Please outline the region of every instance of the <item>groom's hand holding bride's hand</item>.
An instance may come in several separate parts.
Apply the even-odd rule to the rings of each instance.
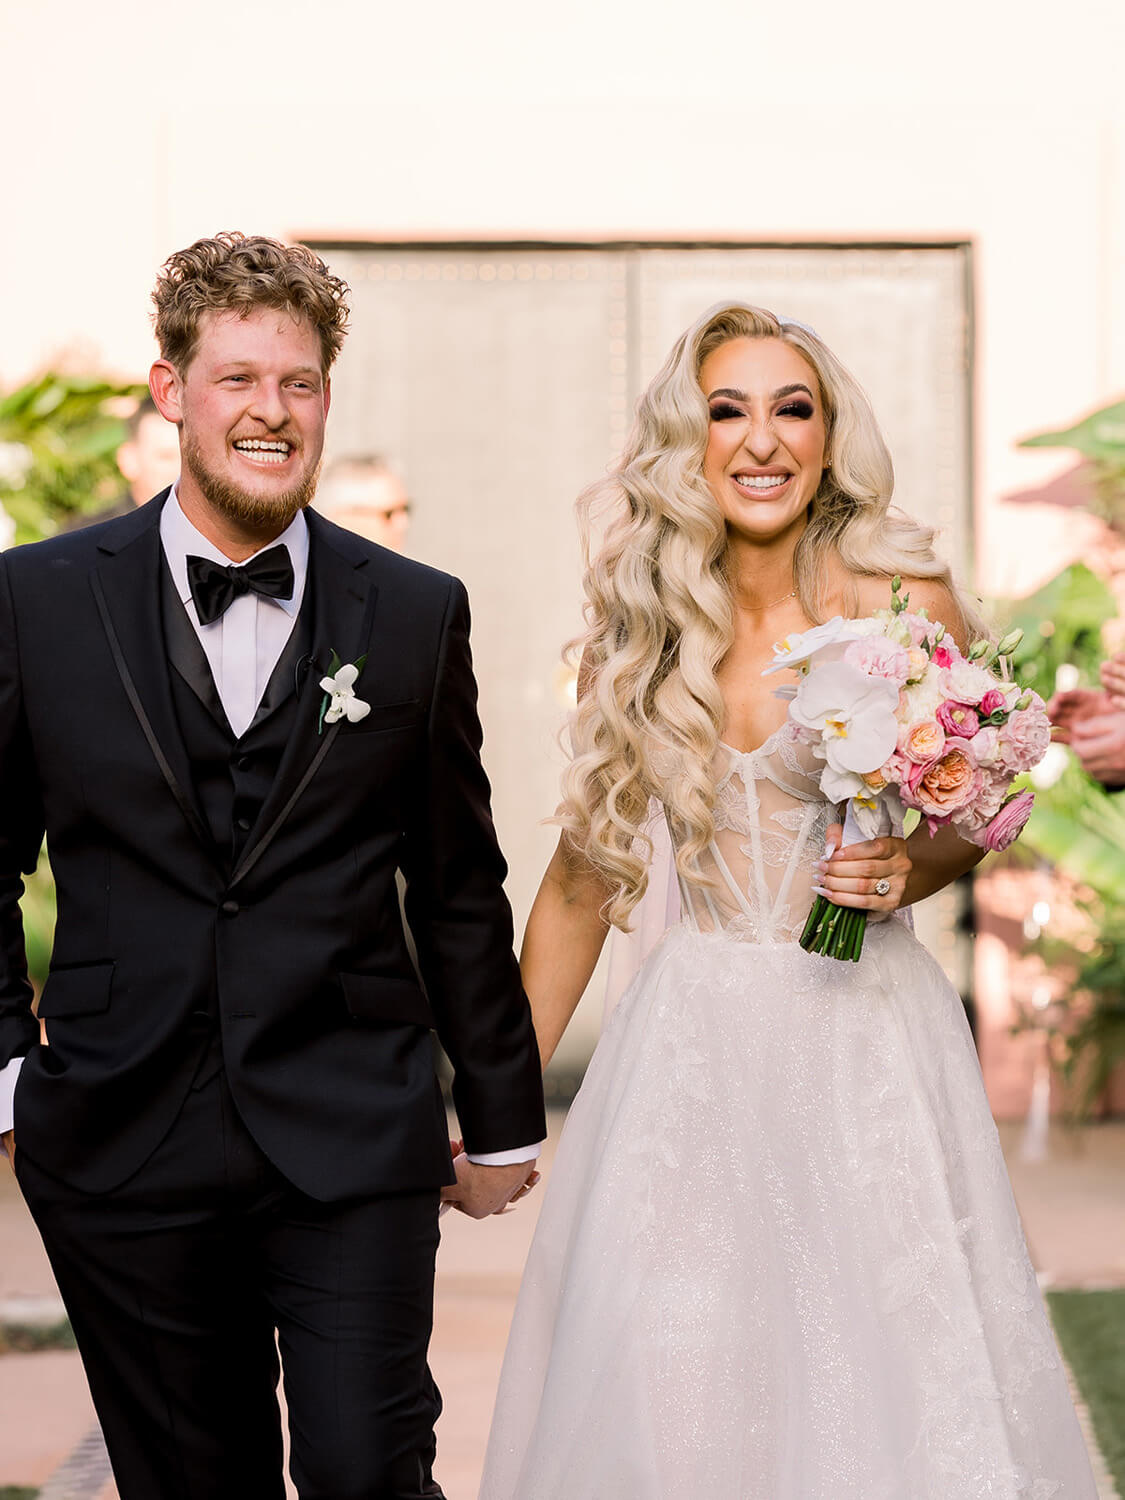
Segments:
[[[908,878],[913,867],[904,838],[885,836],[840,848],[844,830],[840,824],[832,824],[827,831],[827,846],[833,852],[818,863],[818,890],[836,905],[865,909],[875,916],[887,916],[903,904]],[[884,880],[887,884],[882,895],[875,888]]]
[[[501,1166],[491,1166],[471,1162],[461,1147],[462,1142],[451,1142],[457,1182],[442,1189],[442,1203],[477,1219],[504,1212],[513,1201],[526,1195],[541,1178],[533,1160]]]

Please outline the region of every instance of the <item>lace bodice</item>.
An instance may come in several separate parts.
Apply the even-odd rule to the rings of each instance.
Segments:
[[[754,751],[743,753],[721,743],[716,756],[715,837],[696,864],[712,882],[706,889],[680,881],[684,918],[702,932],[724,929],[732,937],[755,943],[792,942],[799,936],[811,905],[816,861],[823,856],[826,832],[837,810],[822,797],[819,784],[820,762],[811,748],[793,739],[786,723]]]

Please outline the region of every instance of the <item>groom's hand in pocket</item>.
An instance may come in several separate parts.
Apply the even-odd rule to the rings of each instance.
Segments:
[[[471,1162],[466,1154],[460,1153],[453,1162],[458,1182],[442,1189],[442,1201],[478,1220],[504,1211],[513,1199],[524,1196],[539,1179],[533,1160],[501,1166],[491,1166]]]

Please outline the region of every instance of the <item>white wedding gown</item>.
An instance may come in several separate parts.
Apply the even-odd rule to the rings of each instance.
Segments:
[[[821,799],[812,756],[782,729],[753,754],[719,750],[716,836],[705,861],[715,889],[683,888],[685,918],[669,930],[612,1013],[566,1123],[522,1285],[501,1381],[479,1500],[1095,1500],[1095,1485],[1017,1216],[961,1001],[936,963],[899,920],[870,924],[859,965],[806,955],[797,944],[832,809]]]

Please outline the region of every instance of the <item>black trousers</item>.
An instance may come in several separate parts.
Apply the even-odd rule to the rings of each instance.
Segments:
[[[302,1500],[441,1500],[431,1477],[439,1399],[425,1360],[431,1328],[438,1199],[436,1191],[324,1205],[301,1195],[272,1168],[241,1122],[220,1069],[190,1093],[174,1128],[142,1169],[121,1188],[101,1197],[78,1193],[16,1151],[17,1176],[43,1239],[72,1323],[122,1500],[283,1500],[281,1427],[276,1391],[280,1349],[289,1419],[292,1476]]]

